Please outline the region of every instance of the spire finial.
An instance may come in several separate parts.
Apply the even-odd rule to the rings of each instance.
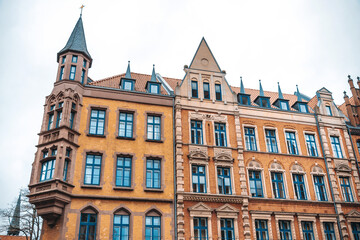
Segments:
[[[153,64],[153,67],[151,79],[150,81],[155,82],[156,82],[155,66],[155,64]]]
[[[241,94],[245,94],[245,90],[242,79],[242,76],[240,76],[240,92]]]
[[[348,80],[352,80],[350,75],[348,75]]]
[[[80,16],[81,18],[82,16],[82,14],[83,8],[86,6],[82,4],[80,8],[81,9]]]
[[[360,81],[360,77],[358,76],[357,75],[357,80]]]
[[[279,82],[277,82],[278,86],[278,98],[280,99],[284,99],[283,96],[280,86]]]
[[[130,63],[130,61],[128,61],[128,65],[127,70],[125,76],[125,78],[131,79]]]
[[[299,90],[298,85],[296,85],[297,91],[297,98],[298,96],[297,101],[301,102],[302,100],[301,94],[300,94]]]
[[[264,96],[264,92],[262,87],[261,80],[259,80],[259,84],[260,94],[259,96]]]
[[[10,225],[7,232],[8,234],[9,235],[18,236],[20,232],[19,230],[20,228],[20,213],[21,197],[21,193],[20,193],[18,198],[16,206],[14,210]]]

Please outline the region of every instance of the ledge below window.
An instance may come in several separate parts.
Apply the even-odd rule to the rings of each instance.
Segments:
[[[86,135],[89,137],[93,137],[104,138],[107,136],[103,135],[89,134]]]
[[[163,189],[151,188],[145,188],[144,191],[147,192],[164,192],[164,190]]]
[[[102,189],[102,186],[96,185],[83,185],[82,183],[81,188],[87,188],[98,189]]]
[[[117,186],[113,187],[113,190],[121,190],[132,191],[135,189],[132,187],[124,187]]]
[[[146,139],[146,142],[152,142],[163,143],[163,140],[158,140]]]
[[[115,138],[120,139],[126,140],[130,140],[134,141],[136,139],[132,137],[131,138],[129,137],[124,137],[118,136]]]

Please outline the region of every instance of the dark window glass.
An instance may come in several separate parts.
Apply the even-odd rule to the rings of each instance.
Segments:
[[[318,176],[314,175],[315,193],[316,191],[317,200],[322,201],[327,201],[327,198],[325,185],[323,176]]]
[[[299,155],[298,151],[296,137],[294,132],[286,132],[286,140],[289,154]]]
[[[42,165],[40,177],[40,181],[44,181],[52,179],[54,174],[55,164],[56,160],[55,159],[51,159],[53,160],[46,161],[42,163]]]
[[[222,95],[221,84],[215,84],[215,90],[216,100],[218,101],[222,101]]]
[[[66,56],[63,56],[62,59],[62,63],[63,65],[66,61]]]
[[[262,182],[261,171],[255,171],[249,170],[249,177],[250,193],[252,197],[264,197],[263,192]]]
[[[265,131],[266,135],[266,141],[267,147],[269,152],[278,153],[278,150],[276,138],[276,134],[275,130],[266,129]]]
[[[256,219],[255,222],[256,236],[256,240],[267,240],[269,239],[268,230],[267,220],[260,220]]]
[[[244,128],[245,132],[245,141],[246,149],[252,151],[257,151],[256,139],[255,134],[255,128],[250,127],[246,127]]]
[[[210,99],[210,86],[208,82],[204,82],[203,85],[204,95],[204,99]]]
[[[351,223],[352,231],[353,235],[355,240],[360,240],[360,223],[358,222],[353,222]]]
[[[220,219],[221,229],[221,240],[233,240],[235,239],[234,232],[234,220],[232,219],[222,218]]]
[[[77,67],[72,65],[70,69],[70,73],[69,78],[70,80],[74,80],[75,78],[76,68]]]
[[[206,186],[206,179],[205,166],[201,165],[192,165],[192,178],[193,192],[204,193],[208,192],[207,191]]]
[[[351,188],[350,182],[350,178],[348,177],[341,177],[343,176],[339,177],[340,181],[340,184],[344,201],[348,202],[352,202],[354,201],[353,198]]]
[[[335,234],[334,227],[334,223],[330,222],[324,222],[323,224],[324,228],[325,238],[327,240],[334,240],[336,239]]]
[[[308,221],[302,221],[301,223],[303,234],[304,240],[314,240],[313,223]]]
[[[86,68],[87,62],[84,58],[83,63],[83,67]]]
[[[80,229],[79,236],[79,240],[95,240],[96,238],[96,233],[97,215],[95,214],[85,213],[81,213]]]
[[[305,189],[304,175],[300,174],[293,174],[293,179],[295,195],[298,200],[307,200],[306,187]]]
[[[202,121],[192,120],[191,121],[191,143],[196,144],[203,144],[202,126]]]
[[[283,174],[279,172],[271,172],[271,177],[273,190],[273,194],[275,198],[282,199],[286,198],[285,193],[285,191],[283,179]]]
[[[340,137],[334,136],[330,136],[331,143],[334,155],[334,157],[339,158],[343,158],[343,156],[340,143],[339,138]]]
[[[193,98],[198,98],[198,82],[196,81],[191,81],[191,85],[192,95]]]
[[[217,167],[218,186],[219,194],[232,194],[231,183],[231,181],[230,168],[222,167]]]
[[[60,69],[60,75],[59,80],[62,80],[63,78],[64,71],[64,67],[63,65]]]
[[[279,223],[280,239],[283,240],[290,240],[292,239],[291,226],[291,222],[289,221],[280,220]]]
[[[113,240],[129,240],[129,226],[130,224],[129,215],[121,215],[115,214],[117,215],[114,215],[113,234]]]
[[[223,123],[215,123],[215,140],[216,146],[221,146],[225,147],[227,146],[226,131],[226,125]]]
[[[308,153],[310,156],[318,156],[318,154],[315,140],[315,136],[312,134],[305,134],[306,143],[307,147]]]
[[[84,84],[85,72],[84,68],[82,71],[81,78],[81,83]]]
[[[194,217],[193,221],[194,225],[194,240],[207,240],[208,238],[207,218],[199,217]]]

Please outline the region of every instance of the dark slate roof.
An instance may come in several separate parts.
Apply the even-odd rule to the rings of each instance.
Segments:
[[[73,51],[81,53],[88,57],[92,62],[92,59],[87,49],[84,31],[82,20],[81,16],[75,26],[64,48],[58,52],[57,57],[58,62],[59,60],[59,56],[64,53],[69,51]]]

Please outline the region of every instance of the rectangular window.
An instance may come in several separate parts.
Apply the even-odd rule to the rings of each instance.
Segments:
[[[160,85],[158,84],[153,83],[149,83],[149,92],[155,94],[159,94],[160,92]]]
[[[145,223],[145,240],[160,240],[161,238],[161,218],[158,216],[146,216]]]
[[[55,104],[54,104],[50,106],[50,111],[51,111],[55,109]]]
[[[60,69],[60,75],[59,80],[62,80],[63,78],[64,71],[64,67],[63,65]]]
[[[307,197],[305,184],[304,179],[304,175],[300,174],[293,174],[293,180],[295,195],[298,200],[307,200]]]
[[[232,219],[222,218],[220,219],[221,227],[221,240],[231,240],[235,239],[234,232],[234,220]]]
[[[358,152],[360,155],[360,140],[357,140],[356,145],[357,143]]]
[[[70,69],[70,73],[69,78],[70,80],[74,80],[75,78],[76,68],[77,67],[72,65]]]
[[[208,238],[208,232],[207,223],[208,219],[207,218],[199,217],[194,217],[193,221],[194,225],[194,240],[207,240]]]
[[[308,113],[308,108],[307,104],[303,103],[299,103],[299,111],[303,113]]]
[[[216,146],[221,146],[225,147],[227,146],[226,133],[226,125],[223,123],[215,123],[215,138]]]
[[[70,127],[72,130],[74,121],[75,113],[76,112],[71,112],[70,115],[69,124],[70,122]]]
[[[255,222],[256,236],[256,240],[268,240],[269,238],[268,231],[268,227],[267,220],[257,220],[256,218]]]
[[[122,80],[122,88],[123,90],[132,91],[134,90],[134,81],[132,80]]]
[[[266,141],[267,147],[269,152],[278,153],[278,150],[276,138],[276,134],[275,130],[266,129],[265,131],[266,135]]]
[[[73,55],[72,58],[72,63],[77,63],[78,57],[77,55]]]
[[[53,122],[54,118],[54,114],[52,112],[50,115],[49,113],[49,118],[48,123],[47,130],[50,130],[52,127]]]
[[[205,99],[210,99],[210,86],[208,82],[204,82],[203,84],[204,98]]]
[[[323,176],[314,176],[315,192],[316,192],[317,200],[322,201],[327,201],[327,198],[325,185]]]
[[[56,156],[57,154],[57,148],[53,148],[51,151],[51,156]]]
[[[84,84],[85,71],[83,68],[81,76],[81,83]]]
[[[279,219],[279,223],[280,239],[283,240],[291,240],[292,238],[291,227],[291,223],[290,221],[280,220]]]
[[[79,240],[95,240],[96,238],[96,233],[97,215],[95,214],[85,213],[81,213],[80,230],[79,236]]]
[[[74,109],[76,109],[76,104],[74,103],[72,103],[72,109],[76,110]]]
[[[147,139],[152,140],[161,140],[161,117],[159,116],[148,115],[147,120]]]
[[[261,171],[257,171],[249,170],[249,177],[250,193],[252,197],[264,197],[263,195],[262,180],[261,175]]]
[[[63,56],[62,59],[62,64],[64,64],[66,60],[66,56]]]
[[[270,103],[268,98],[262,97],[259,98],[260,107],[270,108],[268,107],[270,107]]]
[[[306,143],[307,147],[308,153],[310,156],[318,156],[318,154],[315,140],[315,136],[312,134],[305,134]]]
[[[333,149],[334,157],[339,158],[343,158],[343,156],[340,144],[339,137],[335,136],[330,136],[332,148]]]
[[[43,158],[49,157],[48,156],[48,151],[46,150],[47,151],[43,151]]]
[[[193,192],[202,193],[206,193],[206,179],[205,166],[201,165],[192,165],[192,180]]]
[[[255,128],[250,127],[246,127],[244,128],[245,132],[245,141],[246,149],[252,151],[257,151],[256,139],[255,134]]]
[[[102,156],[98,155],[94,155],[88,154],[86,157],[85,173],[84,178],[84,184],[93,185],[99,185],[100,183],[101,166]]]
[[[358,222],[353,222],[351,223],[352,231],[353,235],[355,240],[360,240],[360,223]]]
[[[353,198],[350,183],[350,178],[348,177],[339,177],[340,181],[340,184],[344,201],[348,202],[352,202],[354,201]]]
[[[119,120],[119,137],[132,138],[133,136],[133,125],[134,121],[133,117],[133,113],[121,112],[120,111]]]
[[[92,109],[94,110],[91,110],[89,135],[90,134],[99,135],[103,135],[104,133],[105,115],[105,111],[103,110],[98,110]]]
[[[326,114],[330,116],[332,116],[332,113],[331,108],[328,104],[326,107]]]
[[[148,159],[146,161],[146,187],[149,188],[153,188],[160,189],[161,187],[161,164],[160,160]]]
[[[308,221],[302,221],[301,223],[303,234],[304,240],[314,240],[313,223]]]
[[[239,104],[246,105],[250,105],[250,97],[251,96],[247,95],[238,94],[238,100]]]
[[[65,102],[61,102],[58,104],[58,108],[62,108],[64,103]]]
[[[230,168],[222,167],[217,167],[218,187],[219,194],[227,194],[231,195],[232,193],[231,185],[231,181]]]
[[[131,165],[132,160],[131,157],[122,157],[118,156],[117,158],[116,173],[116,186],[125,187],[130,187],[131,185],[131,171],[132,163]]]
[[[83,63],[83,67],[86,68],[87,62],[84,58]]]
[[[218,101],[222,101],[222,95],[221,84],[215,84],[215,92],[216,100]]]
[[[67,176],[69,161],[67,160],[64,161],[63,177],[63,181],[66,181],[67,180]]]
[[[283,174],[279,172],[271,172],[271,178],[272,182],[273,194],[275,198],[282,199],[286,198],[285,193],[283,177]]]
[[[61,111],[57,111],[56,127],[57,129],[59,127],[62,119],[62,111],[60,110]]]
[[[286,138],[287,146],[289,154],[299,155],[298,151],[296,137],[294,132],[286,132]]]
[[[285,110],[289,110],[289,106],[288,101],[280,101],[280,109]]]
[[[129,215],[121,215],[115,214],[117,215],[114,215],[113,234],[113,240],[129,240]]]
[[[68,148],[66,150],[66,154],[65,155],[66,157],[70,157],[72,150]]]
[[[330,222],[325,222],[323,223],[324,229],[325,239],[328,240],[335,240],[336,238],[335,236],[334,223]]]
[[[202,121],[191,120],[191,143],[196,144],[203,144],[202,127]]]
[[[52,179],[53,177],[55,166],[56,159],[55,161],[55,159],[51,159],[53,160],[46,161],[42,163],[41,173],[40,177],[40,181],[44,181]]]
[[[198,98],[198,82],[196,81],[191,81],[191,85],[192,95],[193,98]]]

